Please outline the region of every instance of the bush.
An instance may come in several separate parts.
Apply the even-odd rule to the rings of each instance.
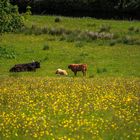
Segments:
[[[132,26],[127,29],[131,32],[139,33],[140,32],[140,28],[138,27],[134,27]]]
[[[61,22],[63,20],[59,17],[56,17],[55,20],[56,23]]]
[[[134,32],[139,33],[140,33],[140,28],[136,27],[135,26]]]
[[[49,50],[50,48],[48,44],[46,43],[43,48],[43,50]]]
[[[29,19],[31,14],[32,14],[31,9],[31,7],[29,6],[26,7],[26,12],[21,15],[23,16],[25,20],[28,20]]]
[[[11,5],[9,2],[9,0],[1,0],[0,3],[0,33],[7,32],[14,32],[20,29],[24,26],[24,22],[23,24],[24,19],[23,17],[19,15],[18,11],[18,7],[16,6]]]
[[[127,29],[130,31],[134,31],[134,27],[132,26]]]
[[[116,40],[111,40],[109,43],[110,46],[114,46],[117,42]]]

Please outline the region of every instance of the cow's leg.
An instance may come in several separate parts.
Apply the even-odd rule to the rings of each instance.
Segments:
[[[81,71],[83,72],[83,76],[86,76],[86,71]]]
[[[77,71],[74,71],[75,77],[77,75]]]

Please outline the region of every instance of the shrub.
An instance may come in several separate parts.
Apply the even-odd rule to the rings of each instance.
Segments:
[[[110,46],[114,46],[116,44],[116,40],[111,40],[109,43]]]
[[[56,23],[61,22],[63,20],[59,17],[56,17],[55,20]]]
[[[32,14],[31,9],[31,7],[29,6],[26,7],[26,12],[21,15],[27,20],[30,16]]]
[[[130,31],[134,31],[134,27],[132,26],[127,29]]]
[[[43,48],[43,50],[49,50],[50,48],[48,44],[46,43]]]
[[[31,15],[32,13],[31,12],[31,8],[32,7],[28,6],[26,8],[26,15]]]
[[[140,33],[140,28],[136,27],[134,28],[134,32],[139,33]]]
[[[18,7],[16,6],[11,5],[9,2],[9,0],[1,0],[0,3],[0,33],[7,32],[14,32],[20,29],[24,26],[24,22],[23,24],[24,19],[23,17],[19,15],[18,11]]]
[[[136,33],[139,33],[140,32],[140,28],[138,27],[134,27],[132,26],[127,29],[132,32],[132,31]]]

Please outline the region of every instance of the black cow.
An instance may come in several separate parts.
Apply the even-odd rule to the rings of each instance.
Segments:
[[[22,64],[17,64],[8,71],[13,72],[17,72],[30,71],[36,71],[36,68],[40,68],[40,63],[36,61],[35,62]]]

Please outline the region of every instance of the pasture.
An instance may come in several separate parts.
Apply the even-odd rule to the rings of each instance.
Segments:
[[[139,127],[139,108],[140,86],[140,21],[126,21],[104,20],[82,17],[84,18],[75,18],[61,17],[59,22],[55,21],[56,16],[29,16],[25,21],[26,27],[17,33],[7,33],[0,35],[0,140],[75,140],[113,140],[139,140],[140,134]],[[27,72],[19,72],[16,73],[8,71],[16,64],[27,63],[34,61],[39,61],[41,67],[35,71]],[[76,78],[72,71],[68,69],[68,65],[74,63],[86,63],[88,66],[87,75],[83,78],[82,72],[78,72]],[[59,76],[55,74],[57,68],[64,69],[68,72],[68,76]]]
[[[0,36],[0,77],[14,75],[10,73],[9,74],[9,69],[14,65],[20,63],[32,62],[32,60],[41,61],[41,68],[35,73],[20,73],[14,74],[17,76],[49,76],[54,77],[55,70],[59,68],[68,70],[68,65],[72,63],[88,63],[88,77],[101,76],[140,76],[140,41],[140,22],[136,21],[124,21],[102,20],[98,20],[90,18],[72,18],[60,17],[61,21],[57,23],[55,20],[55,16],[30,16],[26,21],[26,29],[23,29],[23,31],[15,34],[11,33]],[[73,76],[72,72],[68,71],[69,77]],[[78,76],[81,76],[80,72]],[[113,36],[110,37],[111,33]],[[106,38],[107,34],[109,37]]]

